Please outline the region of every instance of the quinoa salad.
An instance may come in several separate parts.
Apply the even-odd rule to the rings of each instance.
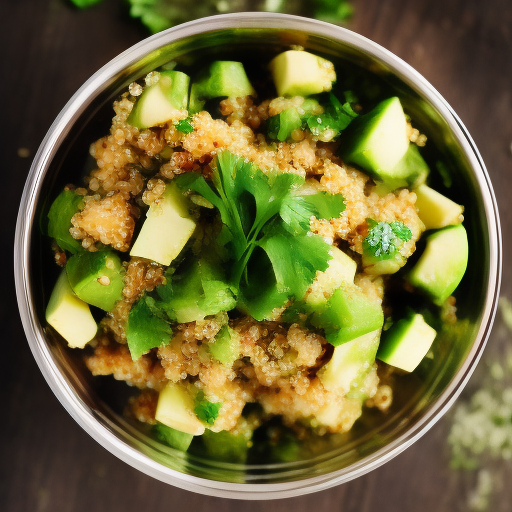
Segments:
[[[266,65],[266,77],[252,77],[242,62],[214,60],[194,72],[171,63],[131,84],[115,102],[110,132],[89,146],[95,167],[81,181],[56,192],[47,214],[47,229],[56,263],[61,269],[45,311],[49,329],[56,331],[71,349],[78,350],[92,376],[111,376],[135,388],[125,406],[125,414],[155,438],[177,450],[200,453],[216,460],[248,464],[256,451],[274,463],[301,458],[300,442],[349,432],[360,417],[371,408],[384,419],[394,395],[393,376],[413,373],[431,353],[437,341],[438,321],[456,322],[456,304],[453,295],[466,270],[468,251],[462,206],[428,186],[430,169],[421,152],[428,140],[415,126],[396,95],[365,104],[356,91],[337,86],[338,69],[326,59],[297,48],[274,55]]]

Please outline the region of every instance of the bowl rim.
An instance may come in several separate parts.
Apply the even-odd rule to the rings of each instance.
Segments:
[[[490,333],[496,310],[501,281],[502,247],[498,208],[490,180],[483,161],[474,142],[458,117],[446,101],[426,79],[401,59],[371,40],[347,29],[317,20],[284,14],[247,12],[221,15],[198,19],[160,32],[134,45],[110,61],[89,78],[68,101],[50,127],[35,156],[24,188],[17,220],[14,250],[14,266],[16,293],[23,326],[30,348],[41,371],[53,392],[68,412],[83,429],[107,450],[130,465],[155,478],[180,488],[212,496],[241,499],[272,499],[292,497],[329,488],[362,475],[380,466],[400,453],[426,433],[454,402],[468,381],[480,358]],[[472,167],[483,197],[489,235],[490,265],[485,304],[481,322],[472,347],[458,372],[425,413],[399,437],[370,455],[351,465],[327,474],[296,481],[264,484],[231,483],[192,476],[163,466],[124,442],[99,421],[97,417],[73,391],[64,375],[58,369],[47,346],[31,300],[32,292],[28,274],[30,247],[30,229],[35,217],[35,208],[48,167],[65,135],[65,130],[89,105],[97,92],[109,85],[120,72],[153,51],[167,44],[183,38],[226,29],[254,29],[263,26],[269,29],[290,29],[338,41],[371,55],[387,66],[415,91],[419,91],[440,113],[463,149]]]

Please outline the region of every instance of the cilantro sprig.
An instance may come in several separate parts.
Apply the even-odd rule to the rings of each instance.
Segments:
[[[363,254],[375,260],[384,260],[393,259],[397,253],[400,246],[411,239],[412,235],[411,231],[403,222],[397,221],[389,223],[385,222],[377,222],[372,219],[366,219],[369,229],[367,237],[363,240]]]
[[[176,129],[182,133],[187,134],[191,133],[195,130],[191,122],[191,118],[189,118],[178,121],[175,125]]]
[[[225,150],[218,155],[211,182],[207,182],[201,174],[187,173],[176,178],[178,187],[185,191],[192,190],[206,199],[218,209],[223,225],[220,238],[230,256],[225,264],[231,268],[231,285],[237,292],[239,306],[258,320],[268,317],[274,309],[280,307],[289,299],[301,299],[313,281],[317,271],[325,271],[330,260],[329,247],[322,238],[310,231],[309,223],[312,216],[328,219],[339,216],[345,207],[343,197],[322,192],[306,196],[300,195],[300,186],[304,184],[304,178],[290,173],[264,173],[250,162]]]

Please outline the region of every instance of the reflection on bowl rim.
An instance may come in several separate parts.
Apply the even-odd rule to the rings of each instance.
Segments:
[[[108,63],[91,77],[68,102],[51,126],[34,159],[25,187],[19,210],[14,251],[16,290],[22,322],[34,357],[52,390],[71,416],[99,443],[122,460],[153,477],[181,488],[213,496],[249,499],[270,499],[290,497],[325,489],[363,475],[388,461],[408,447],[426,432],[451,406],[469,379],[481,355],[489,334],[495,314],[501,278],[501,238],[496,200],[482,158],[467,131],[451,108],[436,90],[418,73],[395,55],[369,40],[346,29],[322,22],[290,15],[267,13],[240,13],[205,18],[178,26],[157,34],[135,45]],[[264,484],[230,483],[191,476],[163,466],[121,440],[107,427],[109,419],[103,418],[105,426],[98,421],[98,411],[93,411],[73,392],[65,375],[59,371],[46,344],[31,301],[31,286],[28,275],[30,246],[30,229],[35,217],[35,209],[43,179],[59,145],[64,140],[65,130],[88,106],[100,88],[113,82],[114,77],[149,53],[166,44],[187,37],[230,28],[262,28],[268,29],[290,29],[342,42],[381,61],[414,90],[418,91],[436,107],[463,148],[473,170],[483,196],[489,236],[490,266],[482,321],[472,347],[464,362],[449,384],[426,413],[399,437],[370,455],[351,465],[331,473],[296,481]]]

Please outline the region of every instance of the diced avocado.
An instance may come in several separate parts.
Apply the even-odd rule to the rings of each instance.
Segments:
[[[396,96],[380,102],[375,108],[366,114],[354,119],[344,133],[341,143],[341,155],[347,164],[355,164],[379,179],[383,179],[382,176],[388,176],[404,156],[409,146],[409,141],[407,135],[407,122],[400,101]]]
[[[406,279],[433,299],[435,303],[442,304],[456,289],[465,273],[468,259],[468,243],[466,229],[460,224],[442,229],[433,233],[427,237],[425,249],[417,262],[408,275]]]
[[[306,303],[313,307],[325,303],[335,290],[339,288],[344,283],[353,283],[357,267],[357,263],[352,258],[336,247],[332,247],[329,251],[331,258],[328,264],[328,268],[323,272],[318,272],[314,282],[311,284],[310,292],[305,298]]]
[[[317,374],[325,389],[342,394],[347,394],[351,389],[352,382],[359,380],[366,375],[375,361],[375,357],[378,350],[381,331],[378,329],[336,347],[335,346],[331,360],[322,367]]]
[[[85,251],[74,255],[68,261],[66,266],[69,282],[73,290],[80,299],[87,303],[100,308],[108,312],[112,310],[116,302],[123,297],[122,291],[124,286],[124,280],[125,270],[118,255],[111,251],[103,251],[91,252]]]
[[[312,54],[304,51],[290,50],[282,53],[278,55],[270,62],[269,66],[277,92],[279,96],[307,96],[332,90],[332,84],[336,79],[336,73],[332,62]]]
[[[194,436],[191,434],[183,432],[167,426],[161,423],[157,423],[153,428],[154,433],[159,440],[176,449],[182,451],[187,451],[192,441]]]
[[[352,284],[345,283],[337,289],[326,303],[311,315],[311,322],[315,327],[324,329],[327,341],[333,345],[337,346],[381,328],[384,321],[383,311],[381,306],[367,297],[360,288]]]
[[[418,366],[429,350],[437,334],[435,330],[427,324],[421,314],[415,314],[407,318],[402,319],[393,324],[389,330],[383,334],[381,343],[377,354],[377,358],[390,365],[406,371],[411,372]]]
[[[401,268],[405,265],[406,261],[401,255],[400,253],[396,253],[392,259],[388,260],[379,260],[363,253],[363,263],[364,269],[367,274],[374,275],[388,275],[396,273]]]
[[[167,184],[165,192],[158,202],[153,203],[148,210],[143,226],[130,252],[130,256],[146,258],[167,266],[177,257],[193,233],[196,225],[188,210],[188,201],[176,185],[171,182]]]
[[[256,93],[248,78],[242,63],[234,61],[214,61],[210,66],[208,70],[202,78],[197,81],[192,83],[190,96],[189,113],[195,113],[201,111],[206,100],[221,97],[231,97],[256,96]]]
[[[194,399],[185,385],[169,382],[164,389],[160,392],[155,415],[155,419],[167,426],[185,433],[195,436],[204,434],[205,426],[196,416],[194,412]]]
[[[451,225],[460,224],[462,220],[463,207],[423,183],[415,191],[417,197],[416,206],[420,219],[425,225],[425,229],[439,229]]]
[[[378,179],[383,181],[377,181],[378,185],[382,184],[378,191],[382,195],[386,192],[395,190],[399,188],[406,187],[410,189],[415,189],[425,182],[430,172],[429,167],[421,155],[418,148],[415,144],[409,144],[407,151],[395,167],[390,171],[380,170]]]
[[[71,219],[78,210],[83,198],[82,196],[77,194],[74,190],[63,190],[57,197],[52,204],[48,213],[48,235],[55,239],[60,248],[68,251],[74,254],[82,249],[81,243],[70,235]]]
[[[237,332],[225,325],[221,329],[214,338],[215,339],[208,344],[209,351],[214,358],[223,364],[230,365],[240,356],[240,337]]]
[[[248,449],[251,445],[251,439],[252,431],[237,431],[237,434],[227,431],[213,432],[207,429],[202,436],[202,440],[204,444],[207,454],[213,459],[227,462],[238,463],[246,463]]]
[[[129,116],[127,122],[133,126],[143,129],[162,124],[168,121],[176,118],[179,111],[186,109],[188,102],[188,93],[190,78],[184,73],[172,70],[160,72],[160,79],[156,84],[146,87],[138,99]]]
[[[173,275],[168,277],[168,284],[157,287],[157,292],[162,300],[162,304],[170,318],[180,323],[192,322],[203,319],[207,316],[216,314],[222,311],[228,311],[234,308],[236,303],[232,290],[225,277],[221,266],[204,257],[198,260],[192,257],[182,263]]]
[[[268,137],[283,142],[290,138],[293,131],[301,128],[302,124],[302,120],[297,109],[293,107],[284,110],[278,114],[269,118],[268,123]]]
[[[67,271],[63,269],[53,289],[46,311],[46,320],[67,342],[70,347],[75,348],[83,348],[87,343],[93,339],[97,331],[97,325],[91,313],[88,305],[77,297],[73,291],[68,281]]]

